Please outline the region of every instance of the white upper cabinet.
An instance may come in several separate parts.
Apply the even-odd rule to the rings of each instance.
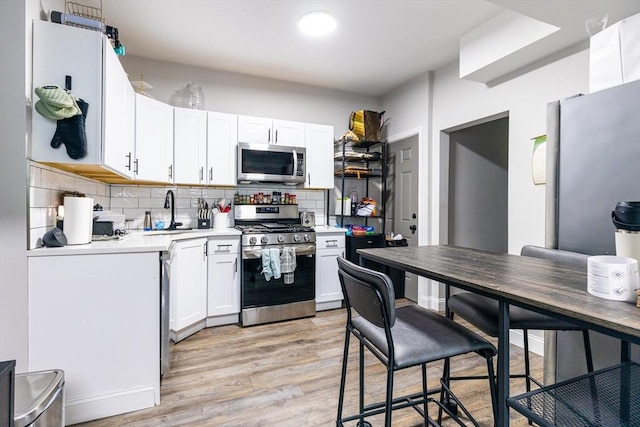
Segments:
[[[304,134],[304,123],[300,122],[280,120],[274,120],[267,118],[244,116],[238,116],[238,142],[265,144],[275,144],[287,146],[305,147]]]
[[[237,181],[236,166],[237,168],[236,154],[236,150],[238,138],[238,116],[231,114],[207,112],[207,156],[206,183],[210,185],[220,185],[231,186],[236,185]]]
[[[134,145],[135,125],[135,93],[122,66],[109,41],[105,40],[103,92],[104,99],[103,118],[103,159],[104,165],[115,172],[128,178],[133,178]]]
[[[135,178],[139,180],[170,183],[173,181],[173,107],[140,94],[136,94],[135,113],[135,149],[136,153],[134,164]]]
[[[59,163],[70,163],[78,165],[102,164],[102,93],[104,36],[99,32],[48,22],[35,20],[33,28],[33,81],[32,102],[33,106],[32,123],[32,141],[30,157],[34,161]],[[89,104],[84,128],[86,137],[87,155],[80,159],[73,159],[67,154],[65,143],[54,149],[50,144],[56,131],[58,122],[40,115],[35,108],[36,102],[40,99],[35,93],[36,87],[56,85],[64,89],[67,76],[69,76],[72,94]]]
[[[133,177],[134,128],[134,91],[107,37],[98,32],[44,21],[33,21],[33,85],[32,102],[34,106],[32,125],[32,140],[30,158],[40,162],[64,164],[79,172],[92,170],[87,165],[98,165],[127,178]],[[35,103],[41,99],[35,94],[35,88],[43,86],[58,86],[64,89],[68,80],[71,87],[71,94],[87,103],[88,108],[84,123],[84,135],[86,139],[86,156],[76,160],[67,154],[66,142],[57,148],[51,147],[51,141],[58,128],[58,122],[40,115],[35,109]],[[81,143],[76,130],[71,137],[65,135],[64,140],[76,145]]]
[[[305,147],[305,124],[300,122],[279,120],[273,120],[273,132],[275,144],[287,146]]]
[[[333,149],[334,131],[333,126],[312,124],[305,124],[305,130],[306,152],[306,165],[307,175],[305,181],[305,188],[329,189],[334,187],[333,162]]]
[[[174,182],[177,184],[204,184],[206,180],[205,172],[207,167],[207,112],[202,110],[181,108],[174,108],[174,138],[173,142],[174,164]]]

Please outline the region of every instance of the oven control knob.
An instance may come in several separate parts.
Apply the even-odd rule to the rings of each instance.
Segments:
[[[300,239],[300,235],[296,234],[293,238],[295,242],[299,242],[301,238]]]
[[[304,237],[305,242],[308,242],[310,238],[311,237],[307,234],[305,234]]]
[[[268,240],[267,236],[263,236],[262,238],[261,236],[261,243],[265,244],[269,241]]]
[[[251,245],[255,245],[257,243],[257,239],[254,235],[253,237],[250,237],[249,242]]]
[[[284,242],[285,238],[284,235],[279,235],[277,239],[280,243]]]

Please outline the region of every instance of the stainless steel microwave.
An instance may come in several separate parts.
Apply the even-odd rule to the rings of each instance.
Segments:
[[[281,183],[293,185],[305,182],[305,156],[306,152],[305,148],[298,147],[282,146],[270,144],[258,144],[238,143],[238,183],[267,182]]]

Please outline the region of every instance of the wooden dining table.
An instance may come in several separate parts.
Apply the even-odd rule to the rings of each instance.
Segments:
[[[633,304],[603,299],[587,293],[587,274],[584,268],[569,266],[550,260],[444,245],[411,247],[394,247],[358,250],[362,264],[364,258],[392,268],[410,272],[444,284],[496,299],[499,303],[498,364],[497,374],[498,426],[509,426],[509,415],[507,401],[509,394],[509,306],[514,305],[572,322],[578,326],[597,331],[621,339],[620,357],[622,362],[628,362],[631,356],[630,343],[640,344],[640,309]]]

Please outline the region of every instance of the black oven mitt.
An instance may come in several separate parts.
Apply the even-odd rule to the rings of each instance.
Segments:
[[[77,104],[82,113],[68,118],[57,120],[57,126],[56,131],[51,142],[51,146],[57,149],[64,142],[68,156],[73,159],[81,159],[87,156],[87,147],[85,123],[89,105],[83,99],[78,99]]]

